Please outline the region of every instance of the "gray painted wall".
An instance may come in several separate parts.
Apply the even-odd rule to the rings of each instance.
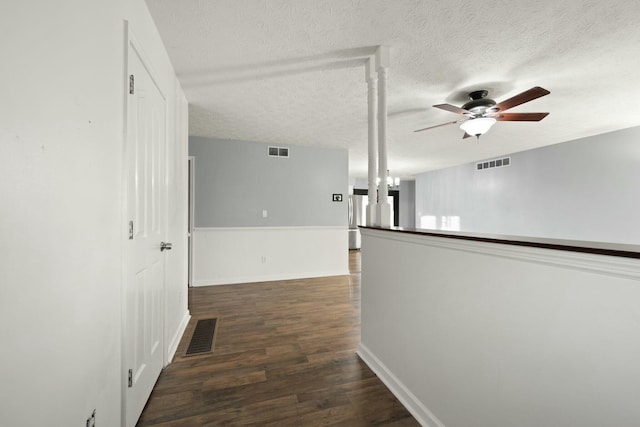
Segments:
[[[300,146],[290,146],[290,158],[267,157],[267,144],[243,141],[220,140],[197,137],[189,137],[189,154],[195,157],[194,212],[195,227],[310,226],[348,226],[348,152],[343,149],[334,149]],[[332,202],[332,193],[342,193],[344,202]],[[267,210],[267,218],[262,217],[262,210]]]
[[[444,217],[459,217],[460,231],[635,244],[640,243],[640,126],[518,153],[511,154],[511,166],[477,171],[475,163],[421,174],[416,179],[416,201],[417,225],[421,227],[421,219],[435,218],[437,230],[446,228]]]
[[[416,227],[415,218],[415,181],[411,180],[401,181],[399,186],[400,202],[400,210],[399,227],[412,228]]]
[[[360,189],[364,189],[368,190],[368,179],[364,178],[357,178],[353,181],[352,186],[353,184],[354,188]]]

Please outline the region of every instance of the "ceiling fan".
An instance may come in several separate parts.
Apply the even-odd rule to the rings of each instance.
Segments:
[[[485,133],[498,121],[540,121],[546,117],[549,113],[505,113],[506,110],[549,94],[548,90],[536,86],[513,97],[499,103],[496,103],[493,99],[487,98],[488,91],[484,90],[480,90],[472,91],[469,95],[469,102],[465,103],[461,108],[450,104],[440,104],[432,106],[444,110],[465,116],[461,119],[417,130],[413,132],[418,132],[452,124],[461,123],[460,127],[465,133],[462,139],[474,136],[478,137]]]

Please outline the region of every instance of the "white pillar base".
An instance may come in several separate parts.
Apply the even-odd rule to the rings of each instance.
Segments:
[[[391,207],[389,203],[380,203],[376,205],[376,215],[377,225],[381,227],[391,227]]]
[[[376,205],[375,203],[373,204],[368,204],[366,207],[366,225],[368,226],[372,226],[377,225],[376,222]]]

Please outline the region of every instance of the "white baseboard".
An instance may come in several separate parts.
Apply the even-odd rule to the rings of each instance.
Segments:
[[[220,285],[263,282],[276,281],[291,280],[311,278],[348,275],[350,271],[344,270],[337,270],[335,271],[299,273],[293,274],[279,274],[259,276],[245,276],[224,278],[208,279],[204,279],[194,280],[193,287]]]
[[[422,426],[429,427],[445,427],[443,423],[420,402],[416,396],[396,377],[391,372],[366,346],[361,343],[358,349],[357,354],[369,367],[396,397]]]
[[[172,338],[168,350],[167,365],[172,362],[176,352],[179,344],[190,320],[191,316],[189,311],[187,310],[184,315],[182,320],[176,332]]]

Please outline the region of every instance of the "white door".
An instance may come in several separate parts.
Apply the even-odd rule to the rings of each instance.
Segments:
[[[129,224],[129,239],[126,243],[125,256],[126,274],[125,295],[124,346],[126,379],[125,406],[126,426],[135,426],[163,366],[163,318],[164,254],[160,248],[166,229],[165,185],[163,180],[165,160],[165,99],[153,80],[134,44],[129,44],[128,55],[128,75],[133,77],[127,97],[127,129],[126,146],[127,196],[126,207]]]

